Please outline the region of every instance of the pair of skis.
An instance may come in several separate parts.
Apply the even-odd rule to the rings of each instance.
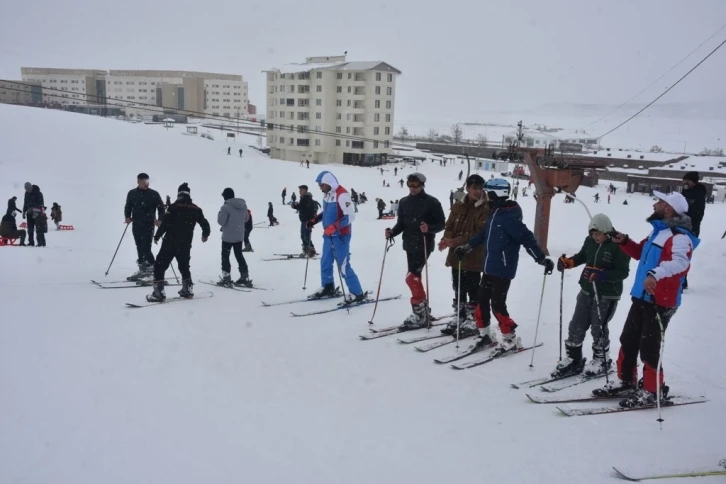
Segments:
[[[274,254],[272,255],[278,257],[266,258],[261,259],[264,261],[269,261],[292,260],[304,260],[308,259],[315,260],[320,259],[316,256],[310,257],[301,256],[301,254]]]
[[[528,388],[533,388],[539,386],[542,391],[552,393],[593,380],[599,379],[605,377],[604,373],[592,376],[588,376],[582,373],[555,376],[549,376],[510,385],[513,389]],[[613,374],[613,370],[609,368],[608,375]]]
[[[146,281],[142,280],[138,281],[118,281],[100,282],[93,280],[90,281],[98,287],[104,289],[120,289],[127,288],[150,287],[153,285],[153,281]],[[165,285],[165,287],[174,286],[180,286],[181,284],[173,283],[175,284],[170,283]],[[172,279],[166,279],[167,282],[172,281]]]
[[[369,328],[369,334],[359,335],[361,340],[371,340],[389,336],[405,332],[416,331],[422,329],[428,329],[426,328],[408,328],[403,325],[395,325],[397,326],[392,326],[380,328]],[[445,316],[435,317],[431,317],[431,328],[441,326],[448,323],[442,320],[452,317],[450,314]],[[435,334],[430,337],[438,337],[439,333]]]
[[[375,299],[366,299],[362,301],[353,303],[353,302],[344,301],[331,308],[315,311],[303,313],[290,312],[293,317],[302,317],[325,314],[341,310],[345,310],[368,304],[375,303]],[[336,299],[342,297],[342,293],[340,292],[340,288],[336,288],[334,295],[315,298],[309,298],[290,300],[272,303],[262,302],[263,307],[270,307],[319,301],[330,299]],[[382,302],[400,299],[401,295],[379,298],[377,302]]]
[[[656,403],[634,407],[607,406],[605,407],[565,407],[557,406],[557,409],[563,414],[567,416],[576,416],[595,415],[651,409],[656,409]],[[541,404],[561,404],[608,401],[618,400],[627,397],[623,395],[601,397],[592,395],[578,396],[565,396],[559,397],[539,396],[527,394],[527,398],[534,403]],[[679,396],[671,396],[660,403],[662,408],[703,403],[709,401],[703,397],[699,397]]]

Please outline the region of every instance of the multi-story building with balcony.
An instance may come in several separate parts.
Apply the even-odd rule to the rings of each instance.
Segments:
[[[383,161],[392,150],[396,79],[401,72],[385,62],[346,62],[346,56],[308,57],[305,63],[288,65],[267,72],[267,139],[271,157],[294,161],[305,159],[318,163],[370,164]]]

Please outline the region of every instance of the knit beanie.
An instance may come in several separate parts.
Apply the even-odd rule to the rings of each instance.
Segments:
[[[178,189],[178,195],[184,194],[186,195],[190,195],[190,189],[187,183],[185,182],[181,184]]]
[[[686,173],[683,178],[684,182],[686,180],[690,180],[694,182],[694,183],[698,183],[699,181],[699,173],[696,171],[693,171]]]
[[[233,189],[228,187],[223,190],[222,195],[224,199],[224,200],[228,200],[234,198],[235,196],[234,190]]]

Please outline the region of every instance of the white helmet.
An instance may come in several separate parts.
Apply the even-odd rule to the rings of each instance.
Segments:
[[[492,178],[494,179],[487,180],[484,186],[484,189],[487,193],[490,198],[508,198],[511,192],[511,188],[510,183],[506,180],[502,178]]]

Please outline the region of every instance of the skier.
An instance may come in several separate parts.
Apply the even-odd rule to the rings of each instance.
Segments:
[[[460,170],[458,177],[458,180],[461,181],[463,177],[463,170]]]
[[[619,404],[623,407],[630,408],[643,405],[655,404],[659,389],[663,400],[667,398],[669,387],[664,385],[663,370],[657,375],[662,341],[661,337],[681,302],[682,280],[689,270],[692,253],[701,241],[690,231],[691,223],[686,213],[689,209],[687,200],[678,192],[666,194],[654,190],[653,195],[657,200],[653,207],[653,214],[647,219],[653,229],[649,236],[638,243],[631,240],[626,234],[616,233],[612,238],[627,255],[639,261],[631,294],[632,303],[620,337],[621,346],[617,362],[617,378],[604,387],[593,391],[595,396],[627,396]],[[639,353],[644,365],[642,387],[636,386],[638,371],[637,358]]]
[[[608,204],[610,204],[611,200],[611,196],[612,195],[608,194],[607,201]]]
[[[243,151],[240,147],[239,152],[239,156],[242,157],[243,153]]]
[[[179,296],[183,298],[192,298],[194,294],[189,262],[195,225],[199,224],[202,229],[202,242],[206,242],[210,234],[210,226],[203,213],[202,209],[194,204],[190,196],[190,188],[186,182],[179,186],[177,199],[170,207],[169,211],[165,213],[154,237],[154,243],[158,244],[159,238],[164,237],[160,251],[154,265],[154,275],[153,292],[145,298],[150,302],[163,302],[166,298],[164,287],[165,272],[175,257],[182,277],[182,288],[179,292]]]
[[[357,213],[358,211],[359,198],[357,192],[355,192],[355,190],[351,188],[350,195],[351,193],[351,199],[353,203],[354,207],[354,212]]]
[[[700,226],[705,213],[707,190],[705,186],[699,182],[699,173],[694,171],[685,174],[683,178],[684,186],[682,193],[688,203],[689,207],[686,214],[691,218],[692,232],[696,237],[700,237]],[[688,289],[688,281],[686,277],[683,284],[683,289]]]
[[[274,210],[272,202],[268,202],[268,207],[267,216],[270,224],[269,226],[271,227],[277,225],[279,225],[279,223],[275,217],[274,216]]]
[[[137,177],[137,188],[130,190],[127,195],[124,211],[126,224],[133,223],[132,231],[137,249],[137,256],[138,272],[126,279],[130,281],[138,281],[151,275],[155,260],[151,248],[154,226],[158,226],[165,213],[165,207],[158,192],[149,188],[149,175],[141,172]],[[158,219],[154,218],[158,210]]]
[[[381,175],[385,174],[384,173],[384,171],[382,167],[379,168],[380,170]]]
[[[247,213],[248,215],[247,220],[245,223],[244,246],[243,252],[254,252],[249,239],[249,236],[253,228],[253,221],[251,212],[248,208]]]
[[[362,290],[361,285],[357,276],[350,265],[350,247],[352,222],[355,216],[348,191],[340,185],[336,177],[330,171],[323,171],[317,176],[316,181],[324,194],[322,211],[309,221],[307,226],[311,230],[318,223],[322,221],[324,229],[324,237],[321,261],[321,278],[322,288],[309,297],[315,299],[336,296],[336,290],[334,282],[333,263],[337,263],[339,271],[347,286],[352,296],[346,303],[363,302],[368,294]]]
[[[228,147],[228,153],[226,154],[231,155],[231,147]]]
[[[378,198],[375,200],[377,201],[378,217],[379,221],[383,216],[383,212],[386,206],[385,202],[382,199]]]
[[[401,188],[403,187],[404,181],[403,179],[400,179],[399,182],[398,182]]]
[[[484,179],[480,176],[475,174],[468,177],[466,181],[466,189],[467,195],[461,203],[457,203],[451,211],[445,225],[444,235],[438,246],[439,250],[449,249],[445,265],[451,267],[454,296],[453,307],[458,312],[460,320],[459,334],[462,338],[477,335],[477,329],[475,319],[475,313],[484,255],[484,248],[480,247],[474,250],[459,261],[455,253],[455,248],[465,243],[475,234],[481,231],[485,225],[489,209],[487,201],[483,191],[484,185]],[[457,322],[455,318],[448,326],[441,330],[442,334],[455,335],[457,330]],[[459,262],[461,262],[461,273],[459,273]]]
[[[54,202],[51,209],[51,218],[55,224],[58,231],[59,229],[60,231],[60,223],[62,220],[62,213],[61,206],[56,203],[58,202]]]
[[[26,230],[18,229],[15,218],[17,211],[12,211],[14,212],[7,213],[3,216],[0,222],[0,237],[15,239],[20,238],[20,246],[25,246]]]
[[[22,218],[27,220],[28,244],[30,246],[34,246],[35,219],[40,213],[44,204],[44,200],[43,195],[38,186],[34,185],[27,181],[24,186],[25,190],[24,203],[22,213]],[[40,235],[39,235],[39,242],[41,237]]]
[[[451,190],[450,193],[449,197],[450,205],[450,210],[452,209],[454,202],[455,197],[454,190]]]
[[[394,176],[397,176],[398,168],[396,167],[394,167]]]
[[[475,347],[485,347],[495,343],[490,332],[491,309],[498,322],[502,335],[500,349],[503,353],[521,347],[521,340],[516,335],[515,330],[517,325],[508,313],[506,301],[511,282],[516,275],[520,249],[522,245],[536,262],[545,267],[545,274],[551,274],[554,268],[552,260],[546,257],[532,233],[522,221],[522,210],[516,202],[508,200],[511,190],[510,184],[505,179],[495,178],[487,181],[484,187],[489,200],[489,213],[484,229],[470,239],[468,243],[456,249],[458,256],[463,256],[484,243],[486,254],[483,266],[483,274],[478,294],[478,305],[476,317],[480,335],[475,343]]]
[[[297,199],[297,194],[296,196],[295,192],[292,192],[290,199],[293,206],[296,203]]]
[[[384,178],[382,185],[384,187],[386,187],[386,182]]]
[[[628,276],[630,258],[607,236],[614,231],[610,220],[605,214],[596,214],[592,218],[588,227],[589,234],[586,238],[580,251],[571,257],[561,256],[557,264],[557,270],[561,272],[585,264],[579,280],[580,288],[574,313],[569,324],[568,337],[565,341],[566,357],[557,366],[552,376],[574,375],[583,372],[590,378],[603,374],[610,368],[612,361],[609,357],[609,349],[610,345],[608,324],[614,315],[622,292],[623,282]],[[586,365],[586,360],[582,355],[582,347],[588,328],[591,328],[593,341],[592,346],[593,359]]]
[[[598,203],[599,201],[599,193],[597,193],[594,195],[594,199],[595,203]]]
[[[407,256],[408,271],[405,280],[411,291],[410,301],[412,308],[412,314],[404,320],[403,329],[414,329],[424,327],[428,325],[431,313],[427,303],[427,296],[421,278],[427,259],[433,251],[435,246],[435,234],[444,229],[446,219],[439,201],[434,197],[425,192],[426,177],[420,173],[412,173],[407,178],[407,185],[409,189],[409,195],[400,200],[397,221],[393,227],[385,229],[385,238],[391,239],[402,233],[403,241],[403,248]]]
[[[249,216],[245,199],[235,198],[234,190],[228,187],[223,190],[222,195],[224,203],[220,209],[217,220],[222,234],[222,275],[218,284],[224,286],[232,286],[230,252],[234,251],[235,259],[237,260],[240,277],[233,285],[251,287],[252,283],[249,279],[248,267],[242,252],[242,245],[245,234],[245,225]]]
[[[519,190],[517,186],[515,186],[512,193],[513,193],[513,198],[515,202],[517,199]]]
[[[310,161],[308,160],[306,160],[306,168],[308,168],[309,170],[310,166]]]
[[[300,257],[313,257],[317,254],[311,239],[311,231],[308,227],[308,222],[314,219],[317,215],[317,207],[312,195],[309,191],[307,185],[299,185],[300,200],[299,203],[293,203],[292,208],[298,211],[299,219],[301,224],[300,229],[300,235],[302,243],[302,252]]]
[[[285,200],[287,193],[287,188],[285,187],[282,192],[281,194],[282,200],[282,204],[285,205]]]

